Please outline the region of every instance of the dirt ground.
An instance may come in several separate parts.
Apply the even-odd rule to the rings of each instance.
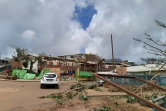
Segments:
[[[54,93],[61,92],[67,89],[68,89],[69,86],[73,84],[73,82],[64,83],[60,83],[60,89],[55,89],[51,88],[45,89],[40,89],[40,82],[20,82],[4,81],[0,81],[0,111],[32,111],[32,110],[37,108],[41,108],[45,105],[50,104],[55,102],[51,99],[39,99],[38,97],[45,95],[48,95]]]
[[[60,83],[60,89],[46,88],[48,89],[40,89],[40,83],[38,82],[20,82],[4,81],[0,81],[0,99],[1,97],[0,104],[0,111],[93,111],[95,107],[96,108],[101,108],[99,107],[107,106],[111,108],[111,111],[153,111],[149,108],[142,106],[138,103],[131,104],[127,103],[126,104],[126,99],[119,98],[103,97],[89,97],[87,101],[85,101],[81,100],[76,97],[71,100],[67,101],[62,105],[57,105],[55,101],[49,98],[41,99],[37,98],[39,97],[48,95],[54,93],[63,92],[70,88],[71,84],[72,85],[77,83],[73,82],[65,81]],[[94,84],[94,82],[83,82],[83,84],[89,85]]]

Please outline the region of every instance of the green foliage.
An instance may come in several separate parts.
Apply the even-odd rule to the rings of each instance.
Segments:
[[[74,97],[78,95],[78,92],[77,92],[73,95]]]
[[[19,48],[16,48],[17,57],[20,59],[22,59],[22,58],[24,55],[24,49],[22,49],[18,47]]]
[[[63,101],[61,100],[56,100],[56,103],[59,105],[63,105]]]
[[[130,97],[128,95],[125,95],[121,96],[109,96],[109,98],[116,98],[117,99],[126,98]]]
[[[69,88],[72,89],[76,88],[76,85],[73,85]]]
[[[85,90],[86,86],[79,83],[78,84],[72,85],[69,90],[69,91],[61,93],[46,95],[48,96],[44,96],[38,97],[42,99],[47,98],[51,98],[56,101],[57,104],[62,105],[66,100],[73,99],[75,97],[84,90]],[[87,100],[87,96],[83,96],[83,99],[86,100]]]
[[[72,93],[68,93],[66,94],[67,98],[68,99],[73,99],[73,97]]]
[[[136,100],[138,99],[133,98],[135,97],[129,96],[128,95],[127,102],[127,103],[131,103],[132,104],[138,101]]]
[[[42,61],[42,56],[38,56],[37,60],[38,58],[38,61]]]
[[[37,97],[41,99],[47,98],[51,98],[56,101],[57,104],[62,105],[64,100],[63,101],[63,97],[62,93],[57,93],[59,94],[52,94],[45,96]]]
[[[152,99],[156,99],[157,98],[157,94],[156,93],[152,94],[151,100]]]
[[[119,103],[115,102],[114,104],[115,106],[119,106]]]
[[[103,92],[103,90],[98,87],[97,88],[96,86],[95,91]]]
[[[153,93],[155,94],[150,95],[146,95],[142,97],[145,98],[148,100],[152,100],[157,98],[157,94]]]
[[[15,47],[16,55],[13,56],[13,60],[17,62],[22,61],[20,60],[24,60],[27,61],[22,63],[24,64],[23,65],[26,69],[28,67],[28,63],[25,63],[28,62],[30,62],[30,69],[29,69],[32,74],[33,65],[37,60],[42,61],[42,56],[41,55],[37,57],[34,57],[30,55],[28,50],[26,49],[22,49],[24,48],[17,47],[16,49]]]
[[[87,101],[88,99],[89,98],[85,95],[79,95],[79,99],[82,100]]]
[[[151,98],[150,96],[146,95],[142,97],[145,98],[148,100],[152,99]]]
[[[112,109],[109,107],[104,106],[101,108],[95,108],[94,111],[110,111]]]
[[[44,99],[47,97],[43,96],[42,96],[37,98]]]
[[[62,93],[58,93],[57,95],[57,99],[62,99],[63,97]]]
[[[53,98],[53,99],[57,98],[57,95],[53,94],[49,94],[51,95],[45,96],[45,98]]]
[[[95,84],[93,85],[88,86],[88,89],[94,89],[98,86]]]
[[[76,91],[81,92],[84,90],[85,90],[86,86],[82,84],[78,83],[75,85],[73,85],[69,88],[72,89],[78,88],[80,89],[76,89]]]
[[[58,99],[62,99],[63,97],[62,93],[57,93],[59,94],[52,94],[45,96],[38,97],[41,98],[47,98]]]
[[[93,85],[88,86],[88,89],[95,89],[93,90],[103,92],[103,90],[98,87],[97,88],[97,84],[93,84]]]
[[[19,62],[19,58],[14,56],[13,55],[13,60],[17,62]]]

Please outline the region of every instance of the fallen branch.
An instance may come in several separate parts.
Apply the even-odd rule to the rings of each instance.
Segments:
[[[79,88],[75,88],[71,90],[69,90],[62,95],[66,95],[66,94],[79,89],[83,87],[77,87]]]
[[[143,87],[147,85],[147,82],[146,84],[139,86],[134,93],[136,93],[141,87],[141,91]],[[151,81],[157,76],[161,74],[158,74],[154,76],[149,80],[149,82],[153,82]]]

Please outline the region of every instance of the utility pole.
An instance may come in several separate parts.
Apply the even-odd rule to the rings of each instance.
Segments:
[[[1,52],[0,54],[0,61],[1,59]]]
[[[115,68],[114,65],[114,52],[113,48],[114,50],[113,46],[113,42],[112,33],[111,35],[111,42],[112,52],[112,56],[113,66],[113,70]]]

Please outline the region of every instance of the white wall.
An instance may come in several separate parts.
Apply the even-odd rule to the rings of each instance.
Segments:
[[[37,73],[38,71],[38,61],[36,61],[33,65],[33,69],[32,70]],[[22,65],[22,69],[28,69],[29,71],[30,67],[30,60],[28,63],[28,67],[26,68],[23,66]]]
[[[58,62],[60,61],[56,60],[52,60],[53,64],[54,65],[58,65]]]

